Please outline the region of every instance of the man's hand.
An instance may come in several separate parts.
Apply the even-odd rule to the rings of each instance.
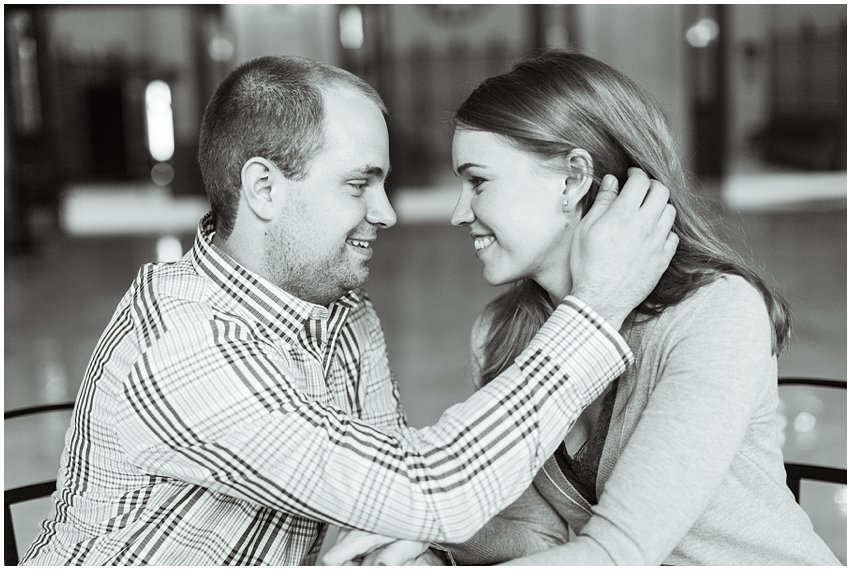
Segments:
[[[322,558],[323,564],[336,566],[347,565],[362,565],[367,566],[386,565],[390,566],[409,565],[441,565],[439,558],[428,551],[429,543],[410,540],[403,540],[358,530],[341,530],[337,542]]]
[[[589,305],[606,319],[615,329],[619,329],[625,317],[649,295],[668,266],[676,250],[679,239],[671,231],[676,214],[674,208],[667,203],[670,191],[660,183],[651,179],[639,168],[630,168],[628,179],[619,195],[617,189],[617,180],[611,175],[605,176],[593,206],[579,223],[571,244],[570,267],[573,285],[570,293]]]

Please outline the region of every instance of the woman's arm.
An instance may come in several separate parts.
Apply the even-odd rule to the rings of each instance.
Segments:
[[[468,541],[458,544],[444,544],[443,546],[451,551],[456,562],[465,565],[493,564],[536,553],[566,542],[568,538],[568,528],[565,522],[532,485],[511,505],[494,517]]]
[[[578,536],[569,543],[532,556],[514,560],[512,564],[533,565],[558,564],[655,565],[661,563],[677,545],[704,511],[724,478],[743,439],[772,362],[769,321],[762,299],[756,291],[739,278],[724,278],[701,298],[693,301],[699,305],[686,319],[671,326],[672,338],[665,341],[661,374],[633,434],[621,454],[592,517]]]

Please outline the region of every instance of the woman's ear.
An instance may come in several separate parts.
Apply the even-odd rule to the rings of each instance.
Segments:
[[[564,185],[562,205],[562,211],[566,213],[576,210],[579,206],[582,199],[588,192],[593,182],[593,162],[589,153],[583,149],[577,148],[568,153],[566,166],[567,172],[565,179]]]
[[[276,170],[273,164],[266,159],[259,157],[252,157],[244,163],[241,174],[242,191],[246,202],[254,214],[264,221],[270,221],[280,207],[275,204],[276,193],[272,191],[275,183],[274,176]]]

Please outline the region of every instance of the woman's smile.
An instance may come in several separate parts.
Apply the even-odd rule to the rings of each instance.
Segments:
[[[496,241],[495,235],[489,234],[487,235],[473,235],[474,243],[474,247],[477,255],[479,255],[487,248]]]

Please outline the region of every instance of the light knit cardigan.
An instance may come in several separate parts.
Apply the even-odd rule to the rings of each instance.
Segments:
[[[530,565],[587,565],[602,564],[657,565],[826,565],[838,563],[788,489],[778,437],[777,361],[770,351],[772,331],[762,296],[741,277],[726,276],[706,286],[658,317],[641,323],[627,322],[622,331],[637,360],[619,380],[613,413],[597,476],[598,503],[592,507],[565,479],[552,456],[537,475],[532,489],[453,553],[463,563],[487,563],[530,555],[515,562]],[[474,367],[476,374],[487,326],[481,318],[473,332]],[[566,543],[565,528],[555,513],[568,523],[574,536]]]

